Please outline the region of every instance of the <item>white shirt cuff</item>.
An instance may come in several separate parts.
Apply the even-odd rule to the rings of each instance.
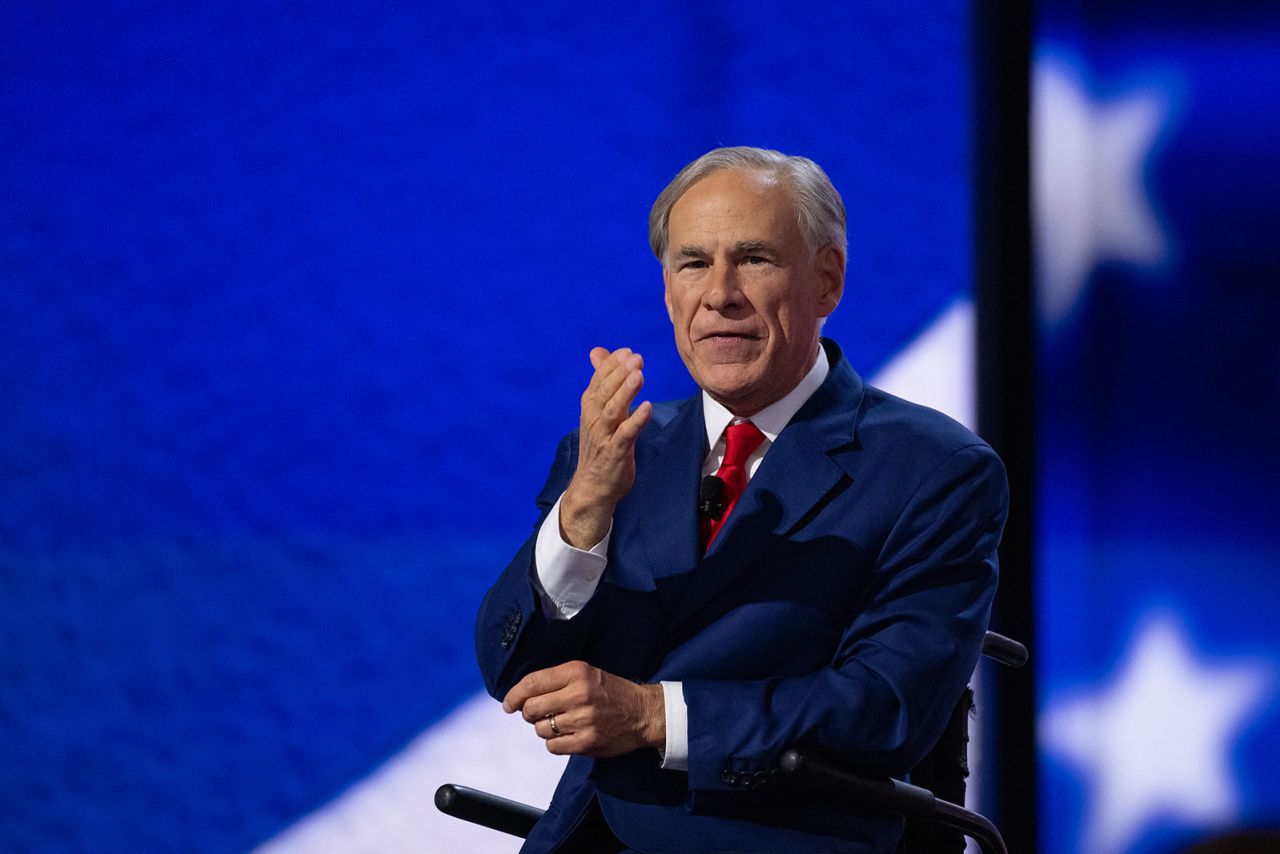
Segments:
[[[602,540],[589,550],[581,550],[566,543],[560,533],[560,498],[539,528],[535,548],[535,572],[532,580],[540,598],[544,614],[551,619],[566,620],[572,618],[584,607],[594,594],[607,563],[607,551],[611,533],[611,527]]]
[[[683,695],[682,682],[662,681],[661,685],[664,693],[666,740],[665,749],[663,753],[661,768],[667,770],[688,771],[688,736],[687,705]]]

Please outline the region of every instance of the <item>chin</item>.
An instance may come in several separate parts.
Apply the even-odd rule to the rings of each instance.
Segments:
[[[740,377],[730,378],[721,376],[709,378],[704,382],[698,384],[720,402],[732,409],[736,406],[745,404],[758,393],[758,384]]]
[[[757,378],[756,373],[749,364],[720,364],[703,368],[700,375],[705,381],[704,387],[722,394],[736,393],[740,394],[748,391],[750,387],[754,385]]]

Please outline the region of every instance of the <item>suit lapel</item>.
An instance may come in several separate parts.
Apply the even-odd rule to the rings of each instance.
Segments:
[[[624,574],[618,581],[635,590],[660,590],[666,609],[677,577],[688,574],[698,563],[696,501],[702,461],[706,453],[705,427],[700,394],[679,404],[668,422],[661,425],[661,430],[648,441],[637,446],[637,481],[625,501],[634,512],[615,512],[615,525],[628,525],[628,530],[616,530],[612,540],[622,548],[609,563]]]
[[[806,524],[826,498],[843,481],[851,479],[843,454],[854,446],[857,420],[863,389],[862,383],[833,342],[825,342],[833,366],[827,379],[779,435],[707,555],[685,585],[668,623],[669,632],[677,629],[715,599],[768,550]]]

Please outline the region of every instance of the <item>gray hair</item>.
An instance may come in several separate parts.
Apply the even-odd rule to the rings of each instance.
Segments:
[[[725,147],[710,151],[685,166],[658,196],[651,209],[649,219],[649,241],[655,255],[665,266],[670,212],[681,196],[696,183],[714,172],[722,170],[764,170],[788,183],[796,207],[798,224],[811,257],[827,245],[834,245],[847,257],[847,213],[840,195],[823,169],[815,162],[805,157],[785,155],[778,151],[751,147]]]

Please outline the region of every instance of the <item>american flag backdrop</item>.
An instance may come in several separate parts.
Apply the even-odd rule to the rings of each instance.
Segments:
[[[447,779],[544,804],[560,764],[481,693],[472,653],[472,620],[482,592],[531,528],[533,503],[558,437],[573,427],[591,345],[631,346],[646,355],[649,397],[669,400],[692,392],[671,342],[644,227],[650,201],[682,163],[719,144],[755,144],[808,155],[827,167],[851,210],[846,299],[827,329],[865,376],[973,422],[968,4],[717,2],[308,5],[50,2],[0,8],[0,610],[0,851],[505,851],[512,840],[436,816],[430,794]]]
[[[1037,586],[1041,847],[1046,854],[1181,851],[1194,844],[1250,832],[1267,840],[1245,850],[1274,850],[1280,839],[1280,523],[1280,342],[1280,8],[1263,2],[1046,2],[1039,4],[1032,93],[1038,323]]]

